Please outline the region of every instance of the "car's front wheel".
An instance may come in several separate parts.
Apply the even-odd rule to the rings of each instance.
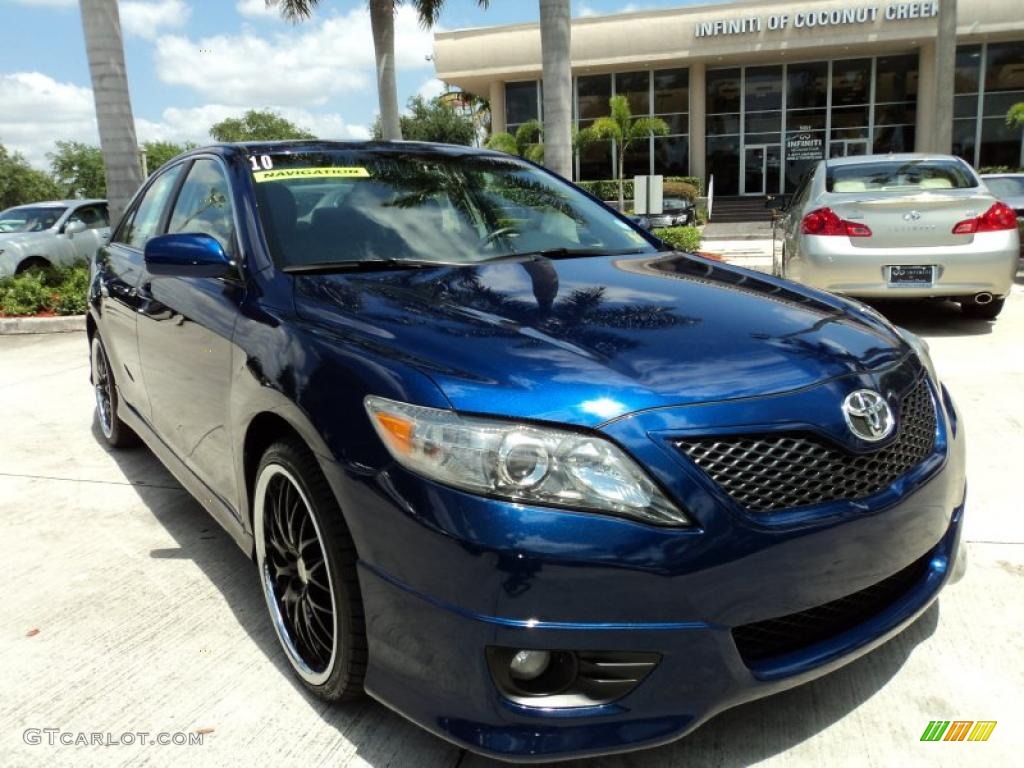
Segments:
[[[97,421],[106,443],[115,448],[125,448],[136,444],[138,439],[134,432],[121,420],[117,413],[119,400],[115,378],[104,346],[97,332],[91,341],[91,378],[94,388]]]
[[[339,507],[313,455],[301,444],[291,440],[274,443],[265,453],[257,471],[254,496],[254,529],[259,577],[275,632],[295,673],[311,692],[329,702],[353,698],[361,694],[367,654],[362,605],[356,571],[356,552]]]

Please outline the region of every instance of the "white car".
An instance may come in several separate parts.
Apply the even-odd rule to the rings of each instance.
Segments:
[[[43,202],[14,207],[0,212],[0,277],[13,275],[34,267],[67,266],[93,257],[100,246],[106,244],[110,234],[109,214],[106,201],[92,199]]]
[[[959,158],[944,155],[896,154],[837,158],[819,162],[811,174],[802,181],[783,212],[778,230],[783,236],[781,264],[776,263],[777,274],[815,287],[859,298],[949,298],[959,303],[966,316],[993,320],[1001,310],[1014,282],[1020,248],[1016,212],[990,192],[971,167]]]

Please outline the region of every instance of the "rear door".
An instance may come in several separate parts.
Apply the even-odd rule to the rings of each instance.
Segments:
[[[145,300],[138,318],[138,333],[142,368],[151,407],[151,421],[156,431],[184,463],[232,509],[238,509],[237,490],[234,483],[233,454],[228,415],[229,407],[233,332],[244,290],[240,276],[213,278],[155,276],[145,272],[138,290]],[[192,162],[168,217],[166,233],[204,233],[216,238],[235,261],[239,260],[233,199],[225,168],[216,157],[201,157]]]
[[[100,331],[115,375],[122,400],[144,418],[148,418],[149,406],[143,383],[136,332],[136,318],[143,304],[136,290],[144,272],[143,249],[146,241],[157,233],[165,210],[184,168],[180,163],[156,174],[144,193],[136,199],[123,218],[109,244],[99,249],[96,255],[95,267],[99,292],[98,307]]]

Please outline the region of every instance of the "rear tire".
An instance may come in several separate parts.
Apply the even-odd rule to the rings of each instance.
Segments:
[[[52,263],[41,257],[29,257],[21,262],[16,269],[15,274],[20,275],[30,271],[36,271],[45,272],[52,269]]]
[[[986,304],[978,304],[971,300],[965,300],[961,302],[961,310],[965,317],[974,319],[991,320],[995,320],[1001,312],[1005,303],[1005,299],[997,298],[993,298],[992,301]]]
[[[360,697],[367,659],[367,646],[362,603],[356,568],[356,551],[339,506],[314,456],[301,442],[284,439],[271,445],[264,454],[256,474],[253,523],[259,578],[275,633],[295,674],[311,693],[327,701],[342,701]]]
[[[96,418],[105,440],[111,447],[120,449],[135,446],[138,442],[138,436],[118,417],[119,396],[115,378],[104,346],[97,332],[93,337],[91,345],[91,375],[90,379],[93,383],[96,403]]]

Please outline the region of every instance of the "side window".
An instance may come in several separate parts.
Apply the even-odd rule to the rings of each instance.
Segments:
[[[229,257],[235,258],[235,228],[227,179],[218,163],[209,159],[198,159],[193,165],[181,189],[174,207],[167,233],[202,233],[212,236],[220,242]]]
[[[68,219],[68,223],[75,221],[80,221],[85,224],[87,229],[101,229],[109,225],[107,209],[106,205],[91,205],[81,207],[74,212]]]
[[[141,250],[149,239],[158,234],[158,229],[162,215],[169,197],[181,173],[183,166],[177,165],[163,173],[155,179],[118,233],[118,241]]]

